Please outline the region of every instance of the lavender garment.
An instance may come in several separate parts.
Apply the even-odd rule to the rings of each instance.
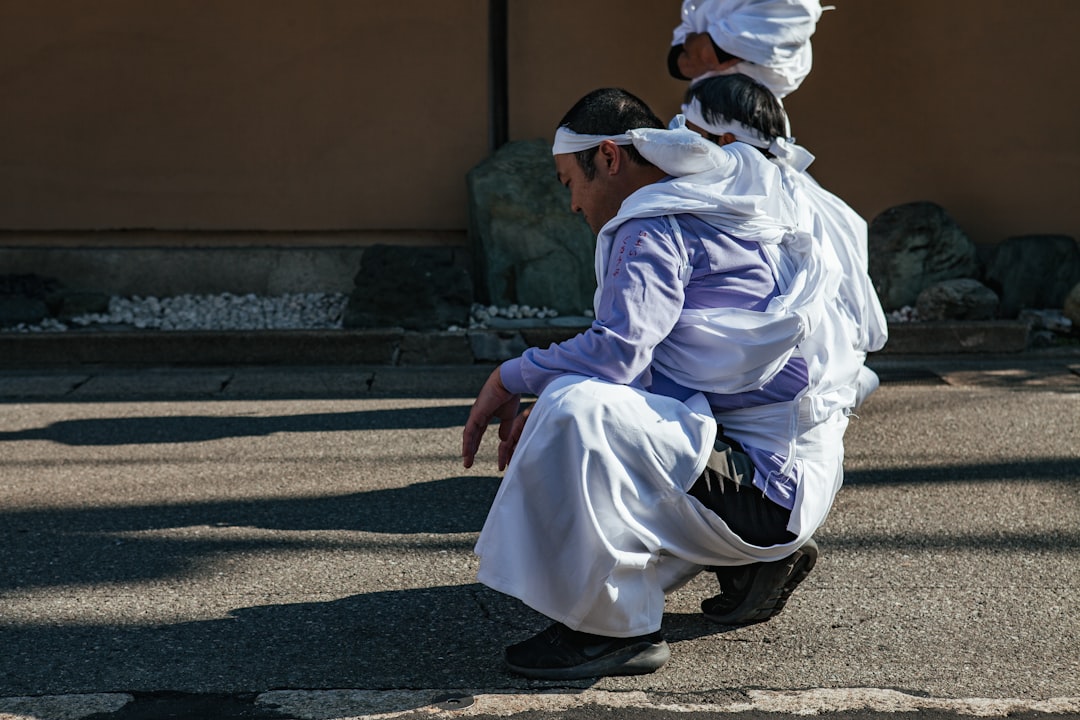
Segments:
[[[501,379],[510,392],[539,394],[553,379],[566,374],[577,374],[641,388],[683,400],[695,392],[650,369],[653,348],[669,334],[684,308],[735,307],[754,310],[763,309],[778,292],[769,266],[757,243],[743,242],[722,233],[695,216],[678,215],[692,270],[689,285],[684,288],[680,278],[681,252],[664,218],[633,219],[621,226],[613,246],[597,316],[590,329],[573,338],[545,349],[533,348],[500,366]],[[795,356],[773,380],[759,390],[731,395],[705,394],[715,412],[793,400],[808,384],[806,362]],[[786,458],[745,446],[758,472],[754,482],[772,500],[789,509],[793,506],[797,477],[779,474]]]

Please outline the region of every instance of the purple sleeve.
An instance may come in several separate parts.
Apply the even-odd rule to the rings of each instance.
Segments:
[[[525,383],[521,372],[522,357],[518,357],[503,362],[500,367],[500,378],[505,388],[510,392],[516,394],[522,394],[530,392],[529,388]]]
[[[596,318],[588,330],[568,340],[543,349],[531,348],[519,358],[502,364],[500,371],[503,382],[511,392],[527,391],[538,394],[556,377],[567,374],[596,377],[618,384],[638,385],[651,364],[653,350],[671,331],[683,308],[684,291],[679,272],[682,258],[665,220],[661,218],[647,218],[625,222],[616,234]]]

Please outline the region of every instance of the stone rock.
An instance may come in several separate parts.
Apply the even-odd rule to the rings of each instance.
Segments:
[[[1064,302],[1063,310],[1065,317],[1071,321],[1073,328],[1080,329],[1080,282],[1071,289]]]
[[[1015,320],[981,321],[915,322],[890,325],[889,341],[881,353],[895,354],[1007,353],[1021,352],[1027,348],[1030,340],[1030,327],[1027,323]]]
[[[472,331],[468,333],[469,341],[472,355],[476,361],[485,362],[501,362],[521,355],[528,347],[520,332],[507,331],[490,331]]]
[[[472,358],[466,334],[462,332],[406,332],[403,336],[397,360],[400,365],[441,365],[472,364]]]
[[[32,325],[37,324],[50,316],[49,300],[60,288],[60,284],[54,279],[32,274],[2,274],[0,278],[0,328],[15,326],[23,323]]]
[[[999,245],[994,258],[987,271],[986,284],[1001,297],[1000,313],[1002,317],[1013,318],[1023,309],[1062,308],[1067,295],[1080,280],[1080,248],[1074,238],[1062,235],[1030,235],[1010,238]]]
[[[916,303],[919,320],[933,321],[938,320],[989,320],[994,318],[999,302],[998,296],[990,289],[977,280],[964,278],[939,282],[926,288],[919,293]]]
[[[21,324],[35,325],[49,317],[49,311],[46,302],[42,299],[28,297],[20,295],[0,295],[0,328],[11,327]]]
[[[414,247],[374,245],[364,250],[342,325],[347,328],[400,327],[409,330],[443,329],[453,325],[467,325],[473,298],[473,283],[455,248],[441,247]]]
[[[469,201],[469,232],[478,294],[485,303],[501,306],[516,304],[554,308],[562,314],[577,313],[591,307],[595,290],[594,255],[595,239],[585,220],[569,210],[569,193],[556,179],[554,162],[549,144],[542,140],[508,142],[492,156],[469,171],[467,178]]]
[[[110,296],[103,293],[84,291],[62,291],[50,297],[49,302],[51,313],[60,320],[66,322],[75,317],[90,314],[107,314],[109,310]]]
[[[869,226],[869,270],[884,309],[890,311],[915,303],[920,292],[931,285],[946,280],[978,277],[980,268],[974,244],[941,206],[930,202],[914,202],[890,208],[873,219]]]

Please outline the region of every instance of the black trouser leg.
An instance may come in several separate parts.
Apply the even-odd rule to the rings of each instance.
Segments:
[[[739,537],[752,545],[767,546],[791,542],[796,536],[787,530],[791,511],[771,501],[757,488],[751,484],[754,470],[750,459],[733,440],[718,435],[712,455],[704,472],[688,492],[722,518]]]

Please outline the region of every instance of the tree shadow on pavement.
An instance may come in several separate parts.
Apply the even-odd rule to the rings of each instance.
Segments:
[[[499,486],[498,477],[452,477],[404,486],[349,494],[299,498],[222,501],[112,507],[49,509],[0,512],[0,590],[60,585],[137,582],[190,574],[211,558],[311,549],[370,551],[402,545],[398,536],[423,536],[423,546],[428,552],[470,550]],[[365,534],[329,539],[322,535],[297,540],[297,531],[340,531]],[[237,537],[229,528],[250,528],[289,533],[263,533],[255,537]],[[160,532],[192,527],[210,528],[193,535]]]
[[[516,601],[475,583],[382,589],[321,601],[241,607],[213,619],[173,623],[140,619],[169,616],[171,583],[218,570],[224,557],[257,567],[263,552],[295,551],[358,552],[358,557],[405,548],[416,557],[412,574],[388,579],[372,575],[379,588],[425,583],[424,566],[441,563],[443,549],[463,555],[470,550],[499,484],[498,477],[452,477],[395,488],[332,496],[0,512],[0,591],[12,598],[36,588],[50,588],[40,617],[16,619],[0,608],[0,695],[125,691],[240,692],[272,689],[537,688],[538,684],[509,674],[500,667],[502,648],[543,628],[548,621]],[[1049,533],[1037,527],[1018,527],[1003,543],[999,526],[944,538],[950,548],[1024,553],[1032,548],[1076,552],[1080,537],[1074,526]],[[1019,478],[1040,483],[1075,483],[1076,462],[1057,457],[1014,463],[973,464],[938,468],[941,477],[991,482]],[[729,631],[693,613],[665,615],[665,630],[670,642],[681,642]],[[854,484],[877,485],[926,482],[927,467],[886,469],[854,475]],[[854,542],[862,548],[878,537],[892,550],[926,547],[929,538],[885,530],[877,537],[832,537],[831,546]],[[125,622],[94,622],[94,617],[111,616],[105,592],[80,598],[79,585],[104,585],[133,610]],[[199,537],[176,531],[200,527]],[[228,577],[214,588],[228,593]],[[344,593],[363,589],[341,582]],[[251,603],[250,595],[238,595],[237,603]],[[587,687],[590,681],[560,686]]]
[[[244,416],[165,416],[81,419],[55,422],[45,427],[6,432],[0,431],[0,442],[42,440],[70,446],[103,446],[172,443],[195,443],[227,438],[260,437],[277,433],[361,431],[391,429],[438,429],[464,426],[471,406],[461,406],[405,408],[264,417]]]
[[[984,481],[995,482],[1006,480],[1024,480],[1050,482],[1072,481],[1080,476],[1080,456],[1071,458],[1034,458],[1025,460],[947,465],[933,465],[914,467],[896,467],[867,470],[845,471],[844,486],[889,485]]]

